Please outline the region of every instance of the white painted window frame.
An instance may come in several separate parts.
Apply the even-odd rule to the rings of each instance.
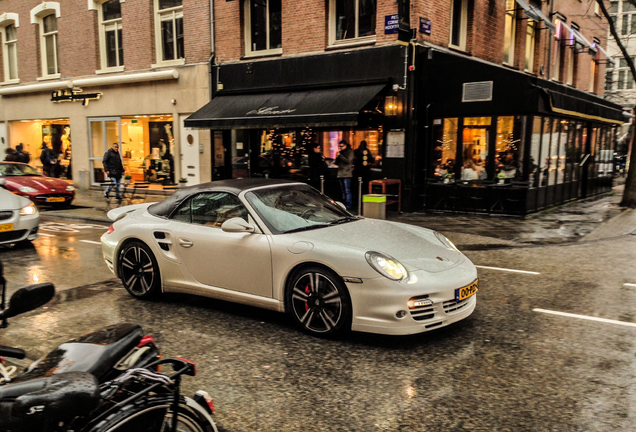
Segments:
[[[251,30],[251,4],[252,0],[244,0],[244,5],[243,3],[245,21],[244,29],[245,51],[245,57],[253,56],[257,56],[278,55],[283,53],[283,48],[278,48],[252,51]],[[267,34],[266,38],[267,42],[265,46],[269,46],[270,39],[269,24],[269,12],[270,0],[266,0],[267,4],[267,14],[266,12],[267,20]]]
[[[97,11],[98,16],[98,20],[100,52],[100,69],[95,72],[98,74],[102,73],[121,72],[125,70],[124,64],[112,67],[107,67],[106,31],[113,27],[114,27],[116,31],[122,28],[122,18],[112,20],[104,21],[102,6],[107,0],[89,0],[89,9]],[[119,0],[122,4],[126,0]]]
[[[462,0],[461,7],[460,25],[460,29],[459,45],[452,44],[453,26],[453,18],[456,12],[454,9],[454,1],[450,0],[451,4],[450,24],[449,27],[450,31],[449,38],[449,47],[457,49],[462,51],[466,51],[467,32],[468,18],[468,0]]]
[[[48,36],[54,36],[56,46],[56,50],[54,54],[55,70],[59,71],[59,52],[58,37],[59,29],[46,35],[44,32],[43,20],[50,15],[54,15],[57,21],[61,16],[59,3],[48,1],[40,4],[30,11],[31,24],[38,24],[39,28],[40,53],[41,63],[41,76],[36,79],[41,80],[58,79],[62,75],[58,72],[51,74],[48,73],[47,63],[46,38]]]
[[[176,66],[185,64],[185,58],[179,58],[171,60],[163,60],[163,43],[162,38],[161,23],[165,21],[172,21],[175,32],[174,48],[175,56],[177,52],[176,41],[176,19],[183,18],[183,5],[171,8],[167,8],[162,10],[159,9],[159,0],[153,0],[155,13],[154,15],[155,23],[155,37],[156,59],[156,63],[150,66],[155,67]]]
[[[329,45],[332,46],[366,43],[372,43],[376,41],[377,27],[376,28],[376,35],[373,35],[358,37],[359,27],[359,0],[355,0],[355,19],[356,17],[355,28],[356,34],[354,38],[340,40],[336,40],[336,32],[337,28],[336,17],[336,0],[330,0],[329,7]],[[376,2],[376,18],[378,8]]]
[[[4,76],[4,80],[0,85],[16,84],[20,82],[19,77],[18,61],[17,42],[17,35],[15,40],[8,41],[6,29],[8,26],[13,25],[16,29],[19,28],[19,16],[15,13],[4,13],[0,15],[0,30],[2,33],[2,41]],[[10,77],[11,63],[15,64],[16,78],[12,79]],[[14,45],[15,49],[13,58],[9,54],[9,45]]]

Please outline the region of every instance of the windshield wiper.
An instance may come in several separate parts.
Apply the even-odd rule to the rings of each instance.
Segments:
[[[330,225],[337,225],[353,221],[355,221],[361,219],[358,217],[344,217],[331,222],[330,221]]]
[[[314,225],[309,225],[302,227],[297,228],[282,232],[284,233],[282,234],[292,233],[310,230],[319,228],[323,228],[331,225],[327,224],[316,224]]]

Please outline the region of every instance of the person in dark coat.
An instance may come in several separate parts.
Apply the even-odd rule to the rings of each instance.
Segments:
[[[375,159],[371,152],[367,147],[367,141],[361,141],[359,146],[354,152],[355,157],[354,166],[354,177],[356,178],[361,177],[363,182],[363,191],[367,189],[370,180],[371,174],[371,166]]]
[[[322,149],[320,143],[315,143],[311,145],[310,150],[308,155],[309,173],[309,181],[310,185],[319,190],[321,190],[321,181],[320,176],[325,174],[325,159],[322,153]]]
[[[337,155],[335,162],[338,167],[337,177],[340,182],[342,193],[342,198],[347,209],[351,209],[352,207],[351,182],[353,166],[354,153],[349,143],[342,139],[339,144],[340,151]]]
[[[6,156],[5,157],[4,161],[12,162],[16,162],[17,160],[17,154],[15,149],[8,147],[5,151]]]
[[[21,143],[16,146],[16,149],[17,161],[20,162],[28,164],[30,161],[30,156],[28,152],[24,151],[23,144]]]
[[[43,171],[45,176],[53,177],[54,173],[54,164],[55,160],[54,155],[51,149],[50,149],[44,140],[41,147],[40,160],[43,166]]]
[[[116,199],[121,200],[120,189],[120,184],[124,171],[123,163],[119,151],[119,147],[118,143],[114,143],[111,148],[104,155],[102,163],[103,163],[104,170],[111,183],[104,192],[104,197],[109,199],[109,194],[113,187],[115,187]]]

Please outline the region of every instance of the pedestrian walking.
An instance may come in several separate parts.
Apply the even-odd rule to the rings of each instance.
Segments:
[[[116,199],[121,201],[120,188],[120,183],[124,170],[123,163],[119,151],[119,147],[118,143],[114,143],[111,148],[104,155],[102,163],[103,163],[104,171],[106,175],[110,180],[111,184],[107,188],[104,193],[104,198],[109,198],[110,191],[115,187]]]
[[[335,162],[338,167],[337,176],[340,182],[342,194],[342,198],[347,209],[351,209],[352,207],[351,182],[353,167],[354,154],[349,143],[342,139],[339,144],[339,152],[337,155]]]
[[[309,169],[309,179],[310,185],[319,190],[321,190],[321,181],[320,176],[325,174],[325,170],[326,166],[325,159],[322,153],[322,149],[320,143],[312,143],[308,157]]]
[[[40,160],[43,166],[43,171],[46,177],[47,176],[51,177],[55,174],[53,173],[54,167],[54,156],[52,151],[44,140],[41,147]]]

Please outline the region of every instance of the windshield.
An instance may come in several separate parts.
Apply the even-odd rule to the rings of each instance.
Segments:
[[[246,198],[258,213],[273,233],[279,234],[325,227],[358,219],[340,207],[336,203],[309,186],[303,185],[292,185],[259,189],[246,193]]]
[[[8,163],[4,164],[0,164],[0,176],[43,176],[37,170],[30,166],[25,164],[11,164]]]

